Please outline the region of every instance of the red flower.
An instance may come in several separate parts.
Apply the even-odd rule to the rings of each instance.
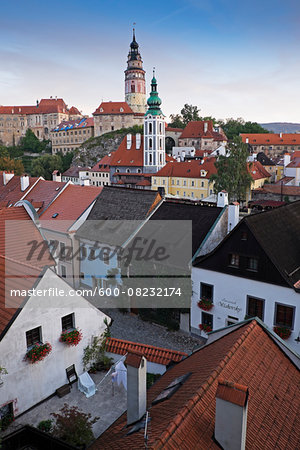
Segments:
[[[78,345],[82,338],[82,332],[79,330],[75,329],[70,331],[68,330],[63,331],[59,339],[61,342],[65,342],[67,345],[74,346]]]

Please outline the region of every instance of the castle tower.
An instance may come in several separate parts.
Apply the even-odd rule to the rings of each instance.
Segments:
[[[151,83],[151,90],[149,99],[147,101],[148,109],[145,115],[144,124],[144,173],[152,173],[156,172],[165,166],[165,117],[160,109],[161,101],[158,95],[157,86],[157,81],[153,70],[153,77]]]
[[[134,112],[139,113],[146,113],[146,101],[145,78],[145,72],[143,69],[143,62],[139,50],[139,46],[135,38],[135,29],[133,29],[133,39],[130,46],[127,63],[127,68],[125,71],[125,100]]]

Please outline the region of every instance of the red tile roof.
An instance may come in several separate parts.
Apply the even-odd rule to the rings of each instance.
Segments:
[[[143,357],[143,355],[142,353],[134,352],[128,352],[128,354],[126,358],[126,364],[133,367],[138,368],[139,368]]]
[[[78,178],[79,176],[79,172],[88,172],[92,170],[88,167],[75,166],[71,166],[70,168],[65,171],[62,175],[62,176],[69,177],[73,177]]]
[[[300,196],[300,186],[295,186],[285,185],[281,186],[281,184],[266,184],[262,187],[264,188],[255,189],[254,192],[259,192],[277,194],[281,194],[289,196],[289,195],[294,196]]]
[[[115,152],[114,150],[107,155],[106,155],[98,162],[94,165],[90,171],[93,172],[109,172],[112,159],[113,159]]]
[[[231,329],[225,330],[222,336],[195,352],[190,356],[169,369],[147,392],[147,409],[150,415],[151,421],[147,431],[148,436],[147,447],[154,449],[220,449],[213,438],[215,421],[215,399],[220,377],[249,388],[246,449],[279,448],[298,448],[300,440],[300,393],[299,389],[300,377],[299,371],[292,361],[297,357],[282,349],[282,345],[274,335],[270,335],[266,328],[256,320],[252,320]],[[110,426],[91,446],[91,450],[102,449],[133,449],[144,448],[144,429],[128,435],[125,413]],[[152,405],[153,400],[176,379],[187,374],[191,374],[170,398]]]
[[[218,381],[218,385],[216,393],[216,398],[218,398],[235,404],[239,406],[245,406],[247,401],[248,395],[248,387],[232,382],[220,378]]]
[[[75,107],[73,105],[69,110],[69,114],[72,115],[81,115],[80,111]]]
[[[159,364],[163,365],[167,365],[171,362],[178,362],[182,360],[187,354],[183,352],[174,350],[167,349],[145,344],[128,341],[121,339],[112,338],[108,338],[106,342],[106,351],[112,353],[124,355],[128,352],[138,352],[144,355],[148,361]]]
[[[282,137],[280,137],[280,134],[270,133],[253,134],[241,133],[240,135],[245,143],[247,138],[250,145],[264,145],[266,146],[277,145],[283,146],[284,145],[300,145],[300,134],[282,134]]]
[[[172,127],[167,126],[165,130],[166,132],[170,131],[168,132],[178,132],[182,133],[183,129],[182,128],[178,128]]]
[[[300,168],[300,157],[295,157],[287,166],[287,168]]]
[[[27,200],[36,208],[43,208],[37,213],[41,214],[42,210],[46,209],[49,205],[62,190],[66,183],[66,182],[47,181],[42,179],[40,179],[36,184],[24,198],[23,200]]]
[[[31,288],[38,278],[44,267],[49,266],[54,266],[55,263],[48,250],[43,253],[40,258],[40,252],[34,252],[28,260],[30,248],[28,244],[34,239],[38,244],[44,242],[39,230],[29,216],[24,207],[12,207],[10,208],[0,208],[0,340],[2,334],[7,327],[25,298],[10,297],[10,289],[27,289]],[[9,228],[7,223],[9,220]]]
[[[271,177],[271,175],[264,167],[259,161],[255,161],[251,163],[248,163],[247,167],[250,174],[253,180],[257,180]]]
[[[116,151],[113,157],[111,162],[111,166],[134,166],[143,167],[143,136],[141,136],[141,144],[139,149],[136,149],[136,136],[132,134],[132,141],[131,148],[127,150],[127,136],[124,137],[120,145]]]
[[[57,132],[65,130],[66,131],[75,129],[82,129],[95,126],[94,125],[94,118],[81,118],[74,120],[62,121],[58,126],[51,130],[53,132]]]
[[[29,115],[38,113],[38,114],[61,113],[68,113],[67,109],[67,105],[65,103],[63,99],[57,99],[43,99],[39,102],[38,106],[0,106],[0,114],[24,114]]]
[[[276,182],[275,184],[286,184],[293,180],[295,178],[293,177],[288,177],[286,176],[277,181]]]
[[[155,174],[152,176],[171,177],[197,178],[210,179],[211,175],[217,172],[216,168],[214,164],[216,160],[215,158],[210,158],[205,160],[203,164],[198,160],[193,160],[182,162],[172,162],[168,163],[161,169]],[[201,171],[205,172],[205,176],[201,176]]]
[[[121,115],[128,114],[134,114],[134,113],[130,107],[126,102],[102,102],[98,108],[97,108],[93,114],[94,115],[116,114],[118,115],[121,114]]]
[[[14,175],[4,186],[3,179],[3,171],[0,171],[0,202],[3,204],[13,204],[22,198],[30,189],[37,181],[40,178],[36,177],[29,177],[29,186],[25,191],[21,191],[21,182],[20,180],[21,176]]]
[[[69,184],[64,190],[50,205],[40,217],[41,221],[42,227],[57,231],[66,232],[70,227],[83,213],[97,197],[102,192],[102,187],[90,186],[82,186]],[[53,214],[59,214],[54,219]]]
[[[228,140],[222,129],[219,127],[221,131],[219,132],[215,132],[213,126],[213,121],[190,121],[184,129],[179,139],[186,138],[205,138],[212,139],[216,141],[221,141]],[[205,122],[207,125],[207,130],[208,131],[204,132],[204,126]]]

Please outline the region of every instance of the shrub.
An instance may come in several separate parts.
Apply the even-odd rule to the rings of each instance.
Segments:
[[[49,419],[39,422],[39,423],[37,427],[40,430],[44,432],[49,433],[52,427],[52,421],[53,420]]]
[[[52,350],[51,344],[49,343],[41,344],[37,343],[28,351],[27,352],[25,356],[25,360],[27,360],[34,364],[44,359]]]
[[[81,411],[75,406],[70,407],[66,404],[62,407],[58,413],[50,413],[55,418],[55,422],[53,430],[53,435],[63,440],[72,445],[84,448],[90,444],[95,439],[92,430],[92,426],[100,417],[91,418],[91,414],[87,414]]]

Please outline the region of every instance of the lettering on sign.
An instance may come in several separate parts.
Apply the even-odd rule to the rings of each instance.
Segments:
[[[236,305],[236,302],[230,301],[225,299],[218,301],[218,305],[224,308],[235,311],[237,313],[241,312],[242,310],[243,309]]]

